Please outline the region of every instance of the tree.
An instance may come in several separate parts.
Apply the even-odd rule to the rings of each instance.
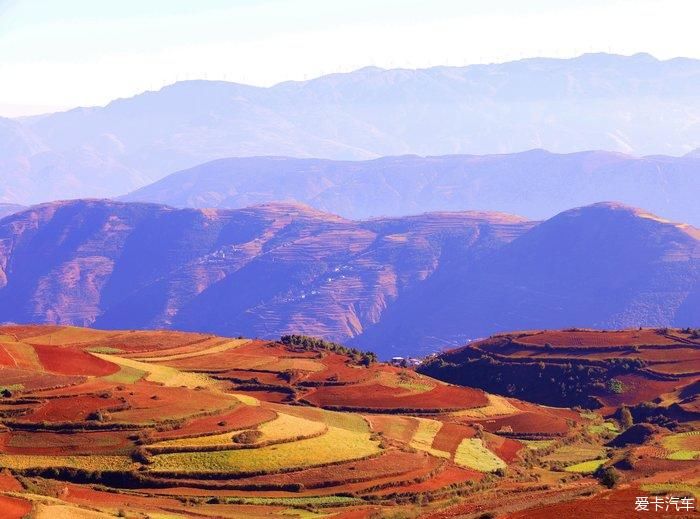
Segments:
[[[611,467],[603,468],[601,467],[596,474],[601,484],[608,488],[612,488],[616,486],[620,478],[619,472],[615,468]]]
[[[632,414],[626,406],[622,406],[620,413],[620,420],[622,429],[625,430],[629,429],[634,423],[634,420]]]

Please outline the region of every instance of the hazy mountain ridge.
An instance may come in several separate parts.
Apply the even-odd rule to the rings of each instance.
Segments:
[[[16,204],[10,204],[0,203],[0,218],[5,218],[3,217],[16,213],[26,208]]]
[[[279,157],[257,157],[221,159],[173,174],[122,198],[127,201],[146,201],[181,207],[203,207],[236,208],[279,200],[295,201],[351,218],[365,218],[386,215],[403,215],[426,211],[475,209],[504,211],[537,219],[547,218],[572,207],[587,205],[602,200],[619,200],[677,220],[700,225],[700,207],[696,202],[700,196],[700,158],[655,156],[640,158],[613,152],[592,151],[569,154],[554,154],[541,149],[503,155],[472,156],[466,155],[421,157],[415,156],[386,157],[367,161],[334,161],[323,159],[299,159]]]
[[[693,325],[699,314],[700,243],[697,229],[660,220],[644,212],[615,204],[600,204],[566,212],[538,225],[518,217],[495,213],[439,213],[355,222],[295,204],[272,204],[237,210],[177,209],[150,204],[123,203],[93,200],[44,204],[0,220],[0,317],[4,321],[93,325],[106,328],[169,328],[266,337],[299,332],[373,348],[381,354],[426,352],[498,330],[566,326]]]
[[[700,79],[700,61],[689,59],[659,61],[648,55],[622,56],[595,54],[572,59],[531,59],[502,64],[408,70],[386,70],[368,68],[345,74],[335,74],[304,82],[286,82],[266,89],[224,82],[186,81],[128,99],[117,100],[102,108],[82,108],[20,121],[28,143],[36,138],[40,148],[49,153],[40,164],[32,164],[33,154],[23,155],[24,169],[10,172],[1,198],[22,203],[33,203],[51,198],[72,198],[78,196],[113,196],[138,188],[171,172],[223,157],[266,155],[358,159],[407,154],[432,155],[461,153],[484,154],[543,148],[559,153],[601,148],[640,155],[655,154],[682,155],[700,146],[700,100],[694,87]],[[71,183],[61,184],[60,175],[71,173]],[[56,172],[47,181],[41,171]],[[8,154],[1,154],[0,164],[9,160]],[[28,188],[21,181],[32,178]]]

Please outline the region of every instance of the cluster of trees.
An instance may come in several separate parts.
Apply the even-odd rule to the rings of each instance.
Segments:
[[[690,335],[691,339],[700,339],[700,328],[692,328],[688,327],[688,328],[681,329],[682,333]]]
[[[350,348],[343,345],[317,338],[303,335],[283,335],[279,341],[283,344],[298,347],[308,351],[316,351],[323,350],[347,356],[351,358],[354,363],[361,365],[368,366],[377,361],[377,357],[375,353],[362,351],[355,348]]]
[[[438,356],[423,363],[417,370],[421,373],[456,384],[478,387],[490,392],[528,399],[549,405],[562,406],[570,406],[579,405],[583,407],[594,408],[600,405],[593,400],[591,396],[605,392],[619,394],[627,390],[616,375],[633,372],[644,367],[644,362],[639,359],[610,359],[598,365],[574,361],[565,363],[543,362],[532,363],[504,361],[482,352],[478,354],[465,350],[463,356],[454,362],[446,362],[444,358]]]

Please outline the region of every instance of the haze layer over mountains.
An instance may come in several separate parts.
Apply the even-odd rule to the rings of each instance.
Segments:
[[[590,53],[574,59],[530,59],[502,64],[408,70],[362,69],[352,73],[331,75],[304,82],[286,82],[267,89],[223,82],[192,81],[179,83],[128,99],[117,100],[102,108],[82,108],[60,113],[14,120],[0,119],[0,166],[3,172],[0,201],[27,204],[57,199],[120,196],[174,172],[219,158],[266,155],[342,159],[369,159],[381,156],[412,154],[424,155],[509,153],[538,148],[560,153],[590,150],[608,150],[639,156],[658,154],[680,156],[700,147],[700,97],[696,94],[700,78],[700,60],[684,59],[660,61],[644,53],[628,57]]]
[[[675,220],[700,226],[700,158],[655,156],[642,158],[611,152],[583,152],[561,155],[538,150],[502,155],[421,157],[413,156],[387,157],[365,161],[340,161],[263,157],[222,159],[173,174],[122,198],[127,201],[152,202],[180,207],[196,207],[241,208],[249,205],[284,200],[304,203],[319,209],[351,218],[409,215],[428,211],[461,210],[503,211],[537,219],[548,218],[564,210],[605,200],[622,200],[631,205],[642,207]]]

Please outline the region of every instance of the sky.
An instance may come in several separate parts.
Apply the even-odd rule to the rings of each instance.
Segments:
[[[680,56],[700,58],[700,40],[697,36],[700,2],[695,0],[223,0],[0,0],[0,116],[13,117],[81,106],[104,105],[112,99],[131,96],[185,79],[218,79],[267,86],[286,80],[303,80],[334,72],[345,72],[371,65],[386,68],[420,68],[441,65],[460,66],[477,63],[493,63],[538,56],[568,58],[588,52],[608,52],[629,55],[645,51],[662,60]]]

